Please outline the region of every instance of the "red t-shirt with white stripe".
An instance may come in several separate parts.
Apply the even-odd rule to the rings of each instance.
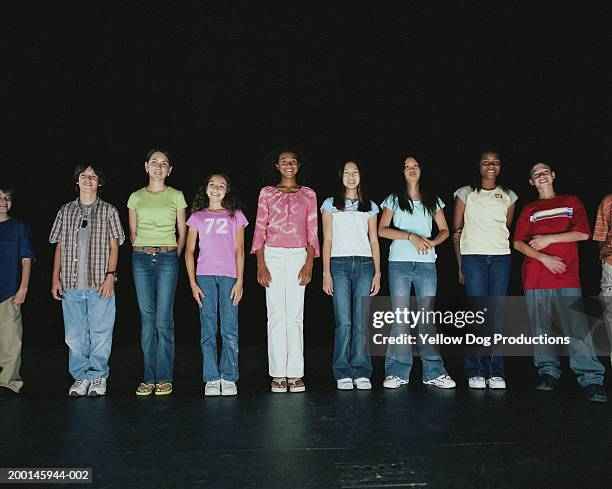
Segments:
[[[514,239],[528,242],[536,235],[556,234],[575,231],[591,235],[587,216],[582,202],[575,195],[560,195],[550,199],[541,199],[526,205],[522,210],[517,222]],[[563,243],[554,243],[539,251],[563,259],[566,266],[566,272],[558,274],[553,274],[538,260],[525,256],[523,261],[522,276],[525,290],[571,288],[580,288],[578,247],[577,242],[567,242]]]

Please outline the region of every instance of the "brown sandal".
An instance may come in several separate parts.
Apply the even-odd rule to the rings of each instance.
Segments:
[[[272,379],[271,386],[271,391],[276,393],[280,393],[287,392],[287,379],[283,378],[276,377]]]
[[[302,379],[300,378],[290,378],[288,379],[289,391],[293,393],[304,392],[305,390],[305,385]]]

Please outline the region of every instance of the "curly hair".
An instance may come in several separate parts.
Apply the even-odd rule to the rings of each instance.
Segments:
[[[308,185],[310,178],[310,162],[306,155],[298,148],[291,146],[279,146],[265,155],[262,168],[263,186],[275,186],[280,181],[280,175],[278,169],[276,168],[279,158],[282,153],[294,153],[299,164],[299,170],[296,176],[296,181],[301,185]]]
[[[191,215],[198,211],[208,208],[209,204],[209,198],[206,192],[207,187],[212,177],[216,176],[224,178],[227,184],[227,191],[221,203],[222,207],[230,211],[230,217],[234,217],[235,212],[243,207],[240,201],[232,183],[227,175],[218,172],[209,174],[206,179],[204,184],[201,186],[193,200],[191,208]]]
[[[495,154],[500,161],[502,160],[502,155],[499,149],[492,146],[488,146],[490,147],[485,147],[479,151],[479,156],[478,161],[473,168],[472,173],[472,181],[471,186],[472,190],[476,190],[478,193],[482,188],[482,176],[480,172],[480,163],[485,154],[490,153]],[[496,179],[496,185],[500,187],[503,190],[507,192],[509,188],[502,182],[504,182],[501,174],[501,170],[503,170],[503,163],[500,168],[500,173]]]

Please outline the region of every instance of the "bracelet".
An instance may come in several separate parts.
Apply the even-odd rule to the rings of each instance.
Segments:
[[[413,233],[412,232],[408,232],[408,235],[407,240],[410,240],[410,236],[411,237]]]

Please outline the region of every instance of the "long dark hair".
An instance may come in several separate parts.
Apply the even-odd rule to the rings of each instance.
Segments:
[[[198,211],[208,208],[209,204],[209,198],[206,192],[208,184],[213,176],[218,176],[224,178],[227,184],[227,192],[221,203],[222,206],[230,212],[230,217],[234,217],[235,212],[242,209],[242,205],[232,183],[227,175],[218,172],[209,174],[206,179],[204,184],[202,185],[194,198],[191,208],[191,215]]]
[[[333,197],[332,205],[339,211],[345,211],[346,189],[343,183],[343,175],[345,167],[348,163],[352,163],[356,165],[359,172],[360,182],[357,188],[358,198],[359,202],[357,211],[362,212],[367,212],[371,211],[371,202],[366,197],[365,187],[364,183],[365,177],[365,173],[360,165],[355,160],[349,159],[340,165],[338,169],[338,179],[339,183],[336,192]]]
[[[292,146],[279,146],[265,155],[263,163],[262,173],[263,179],[263,186],[274,186],[278,184],[280,180],[279,172],[276,167],[276,165],[281,154],[287,152],[295,154],[299,165],[299,170],[296,176],[296,180],[299,185],[307,185],[310,180],[310,161],[301,150]]]
[[[477,164],[474,168],[471,186],[472,190],[476,190],[478,193],[482,188],[482,176],[480,170],[481,166],[480,163],[484,155],[488,153],[495,154],[500,161],[500,172],[496,178],[496,186],[499,186],[503,191],[507,192],[508,188],[502,183],[501,172],[503,169],[502,157],[501,152],[497,149],[493,147],[486,147],[479,151],[479,156]]]
[[[406,159],[412,157],[419,163],[419,167],[421,171],[421,175],[419,182],[420,201],[423,206],[424,213],[429,214],[433,217],[435,213],[439,208],[438,204],[439,198],[438,194],[429,188],[424,182],[424,171],[421,165],[421,161],[412,153],[409,153],[403,158],[401,167],[403,172]],[[403,174],[401,178],[395,179],[396,185],[395,191],[392,194],[400,209],[408,212],[412,214],[414,210],[414,203],[408,194],[407,189],[407,184]]]

